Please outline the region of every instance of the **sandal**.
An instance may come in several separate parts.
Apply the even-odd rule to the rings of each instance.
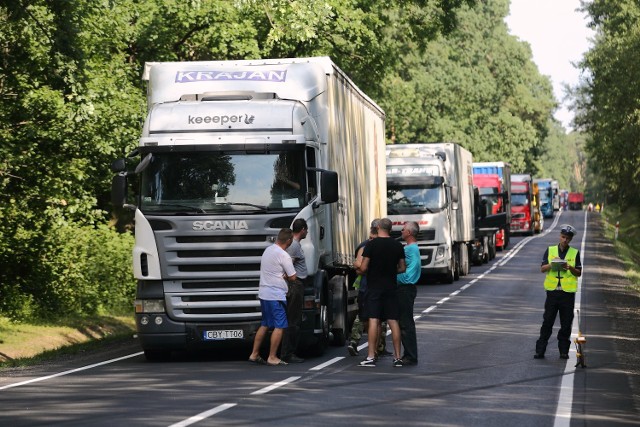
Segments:
[[[256,359],[252,359],[250,358],[247,360],[251,363],[257,364],[260,365],[266,365],[267,363],[261,356],[257,356]]]

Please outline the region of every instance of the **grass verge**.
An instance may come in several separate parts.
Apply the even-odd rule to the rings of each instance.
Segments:
[[[25,366],[39,362],[60,354],[78,352],[100,345],[106,341],[116,340],[131,336],[135,329],[135,319],[131,316],[100,316],[89,318],[67,319],[52,323],[36,323],[14,322],[7,318],[0,317],[0,367]]]
[[[626,275],[630,282],[633,291],[640,295],[640,206],[633,207],[622,211],[615,205],[609,205],[602,213],[605,220],[604,224],[606,237],[614,240],[616,252],[625,265]],[[619,223],[619,227],[617,239],[615,237],[616,223]]]

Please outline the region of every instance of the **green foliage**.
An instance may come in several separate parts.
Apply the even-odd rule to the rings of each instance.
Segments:
[[[640,294],[640,224],[637,219],[640,218],[640,206],[632,207],[621,211],[618,205],[610,204],[601,212],[605,220],[605,229],[607,237],[615,240],[615,225],[619,222],[619,230],[618,237],[615,242],[616,253],[624,262],[627,277],[631,284],[631,288],[636,292]]]
[[[144,112],[144,100],[141,89],[132,84],[135,68],[126,61],[126,52],[115,53],[127,46],[127,14],[115,6],[91,1],[23,1],[0,7],[0,45],[3,51],[0,78],[0,159],[0,263],[0,311],[14,317],[49,316],[72,312],[89,313],[111,304],[98,289],[105,276],[123,278],[120,272],[127,264],[114,264],[97,259],[83,239],[99,241],[105,251],[110,247],[100,225],[106,223],[110,173],[106,165],[135,140]],[[75,256],[102,267],[101,274],[77,270],[69,260]],[[114,305],[121,305],[117,290],[110,298]],[[109,233],[114,244],[127,237]],[[131,286],[132,280],[130,276],[118,286]],[[106,13],[114,19],[103,19]]]
[[[118,233],[104,225],[98,227],[61,225],[41,234],[43,241],[36,247],[25,247],[16,254],[22,262],[28,262],[27,268],[17,268],[4,271],[0,277],[3,283],[11,285],[0,288],[0,311],[12,318],[21,319],[46,318],[50,319],[70,315],[92,315],[110,313],[122,313],[130,310],[135,288],[130,259],[130,255],[133,245],[133,236],[127,233]],[[33,242],[30,235],[20,243],[26,246]]]
[[[623,208],[640,205],[640,194],[637,189],[640,185],[640,93],[640,81],[637,77],[640,73],[640,3],[630,0],[595,0],[584,5],[591,19],[591,25],[598,33],[593,46],[585,56],[580,65],[586,77],[579,87],[574,89],[576,115],[576,124],[589,135],[585,149],[589,155],[589,166],[597,179],[596,183],[608,200],[618,202]]]
[[[552,121],[549,125],[550,130],[547,137],[543,142],[537,177],[552,177],[558,181],[560,189],[566,189],[572,192],[584,192],[585,190],[587,163],[584,150],[585,138],[583,134],[576,132],[566,135],[564,130],[558,122]]]
[[[441,141],[456,141],[473,152],[475,161],[509,161],[514,172],[537,172],[542,149],[542,142],[547,134],[551,115],[555,106],[550,83],[547,78],[540,75],[532,61],[530,48],[509,35],[503,20],[508,11],[508,1],[480,2],[473,7],[463,7],[458,15],[458,27],[446,36],[440,37],[428,45],[424,51],[410,51],[401,57],[403,66],[387,80],[380,103],[388,114],[388,133],[391,143],[411,143]]]

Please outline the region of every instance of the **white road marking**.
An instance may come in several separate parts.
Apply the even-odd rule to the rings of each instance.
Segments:
[[[295,381],[301,378],[300,376],[293,376],[281,381],[277,382],[262,389],[255,391],[249,394],[253,395],[258,395],[265,394],[275,389],[279,388]]]
[[[171,425],[170,427],[185,427],[208,418],[225,410],[233,407],[237,405],[236,403],[227,403],[218,406],[209,410],[196,415],[180,422]]]
[[[143,354],[143,352],[139,352],[137,353],[131,354],[121,357],[82,367],[50,375],[20,382],[6,385],[0,387],[0,390],[3,390],[33,383],[46,380],[53,378],[62,376],[77,372],[87,370],[96,367],[116,362],[138,356]]]
[[[311,371],[316,371],[320,370],[341,360],[345,358],[343,357],[336,357],[334,358],[329,360],[321,364],[309,369]],[[365,346],[363,343],[362,347],[364,348]]]
[[[554,421],[554,427],[569,427],[571,423],[572,413],[573,393],[574,379],[576,367],[575,368],[572,356],[567,362],[565,367],[560,389],[560,393]],[[584,229],[582,237],[580,250],[581,258],[581,263],[584,271],[584,264],[587,229],[587,211],[585,211],[584,218]],[[578,288],[575,298],[575,309],[581,314],[581,293],[583,276],[578,277]],[[577,336],[578,332],[578,320],[574,318],[571,340],[573,343],[573,338]],[[571,347],[570,352],[573,356],[575,349]]]

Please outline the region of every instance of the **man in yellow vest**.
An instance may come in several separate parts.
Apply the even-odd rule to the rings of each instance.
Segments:
[[[560,241],[558,245],[550,246],[544,253],[540,271],[546,274],[544,285],[546,292],[546,299],[542,325],[540,331],[540,336],[536,343],[535,360],[544,358],[547,345],[557,314],[560,313],[560,329],[557,336],[560,358],[567,360],[571,342],[570,338],[574,313],[575,296],[578,285],[578,279],[581,275],[582,269],[579,250],[569,245],[576,232],[575,228],[570,225],[562,225],[560,233]]]

